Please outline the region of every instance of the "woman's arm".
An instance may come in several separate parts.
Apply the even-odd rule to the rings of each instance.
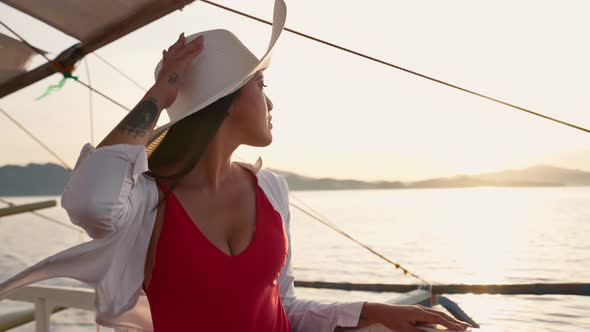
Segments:
[[[279,274],[279,285],[282,302],[294,332],[333,332],[349,331],[375,324],[380,324],[394,331],[403,332],[422,332],[415,327],[419,323],[430,323],[443,325],[449,329],[461,331],[470,326],[469,324],[458,320],[443,312],[418,305],[395,305],[365,301],[325,303],[307,300],[297,299],[294,292],[294,278],[291,265],[291,250],[289,192],[287,183],[283,176],[278,176],[281,183],[285,221],[285,227],[288,238],[288,255],[285,265]]]
[[[292,271],[292,265],[291,261],[292,253],[292,245],[290,231],[290,215],[288,195],[288,186],[286,181],[283,176],[277,176],[279,181],[283,199],[282,205],[286,216],[284,225],[288,240],[288,253],[285,264],[279,274],[278,280],[282,303],[291,324],[292,331],[297,332],[334,332],[337,326],[352,327],[361,326],[365,326],[364,316],[361,313],[367,301],[325,303],[311,300],[299,299],[296,296],[294,290],[294,282],[295,278]]]
[[[96,148],[118,144],[128,144],[145,146],[159,118],[161,112],[164,108],[161,101],[166,88],[167,87],[158,82],[151,88],[150,88],[140,101],[120,122],[99,144]]]
[[[132,144],[145,146],[158,120],[162,110],[170,106],[175,100],[181,85],[187,68],[190,63],[202,50],[203,38],[197,38],[185,45],[185,38],[183,33],[179,37],[175,44],[170,47],[168,51],[163,51],[163,64],[155,83],[147,92],[141,100],[117,126],[113,129],[97,147],[107,146],[117,144]]]
[[[177,42],[164,52],[164,63],[155,83],[136,106],[107,136],[96,148],[89,144],[84,145],[61,198],[61,206],[65,209],[73,223],[81,227],[93,238],[101,238],[117,232],[120,227],[135,216],[138,210],[144,208],[147,185],[138,182],[140,175],[149,169],[145,147],[162,110],[173,103],[177,93],[188,64],[202,50],[202,40],[184,44],[184,35]]]

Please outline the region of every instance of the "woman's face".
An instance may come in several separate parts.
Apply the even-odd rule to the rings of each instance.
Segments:
[[[255,74],[249,81],[242,86],[240,92],[233,100],[229,116],[224,120],[223,125],[229,134],[240,144],[244,144],[252,146],[268,146],[272,141],[271,125],[269,123],[272,116],[268,113],[274,108],[272,103],[265,93],[263,84],[265,84],[263,74],[264,68]]]

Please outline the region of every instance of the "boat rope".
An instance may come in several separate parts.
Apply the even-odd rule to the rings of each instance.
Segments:
[[[62,166],[68,170],[72,170],[68,163],[62,158],[54,151],[24,126],[19,122],[8,114],[4,109],[0,108],[0,112],[8,118],[12,122],[31,138],[48,152],[62,164]],[[80,233],[79,243],[83,242],[83,231],[82,229],[68,224],[43,214],[36,211],[31,211],[29,212],[41,218],[55,223],[65,227],[76,231]],[[0,197],[0,201],[10,206],[14,205],[14,204]]]
[[[304,213],[327,226],[351,240],[387,262],[395,266],[396,269],[401,269],[405,275],[410,275],[422,281],[431,289],[432,285],[421,277],[411,272],[400,264],[392,261],[367,245],[356,239],[332,223],[328,221],[316,216],[293,203],[291,201],[289,205],[293,206]],[[63,164],[66,169],[73,170],[62,158],[22,125],[8,114],[0,107],[0,111],[12,121],[35,141],[39,144]],[[315,213],[318,213],[293,194],[291,191],[289,194]],[[245,160],[239,156],[237,156],[241,160]],[[78,231],[80,229],[74,228]],[[0,198],[1,201],[5,201]]]
[[[418,279],[425,283],[426,285],[431,286],[431,284],[423,278],[405,268],[400,264],[391,260],[362,242],[356,239],[336,226],[329,222],[320,218],[315,216],[304,209],[295,204],[290,202],[290,205],[294,207],[305,214],[315,219],[319,222],[325,225],[366,249],[378,257],[391,264],[397,269],[401,269],[405,275],[409,275]]]
[[[63,77],[57,84],[50,85],[43,94],[35,99],[39,100],[43,98],[56,89],[61,89],[64,85],[67,79],[73,79],[77,82],[78,77],[72,74],[75,69],[75,66],[64,67],[62,64],[57,61],[51,59],[43,52],[39,49],[34,47],[23,38],[22,36],[12,29],[2,21],[0,19],[0,24],[18,38],[26,45],[32,50],[37,53],[44,57],[52,66],[55,72],[61,73]]]
[[[92,52],[91,54],[98,58],[101,61],[105,64],[110,67],[121,75],[140,89],[144,91],[145,91],[149,90],[143,86],[135,80],[121,70],[96,52]]]
[[[77,82],[94,92],[113,103],[114,104],[125,110],[129,112],[132,110],[128,107],[122,104],[105,94],[106,93],[101,92],[93,87],[90,86],[86,83],[80,80],[77,80]]]
[[[392,261],[360,241],[354,238],[336,226],[317,217],[298,206],[292,203],[290,205],[295,207],[306,214],[329,227],[363,247],[387,262],[393,265],[397,269],[401,269],[405,275],[409,275],[418,279],[425,283],[431,292],[432,285],[423,278],[411,272],[400,264]],[[108,96],[103,93],[96,90],[90,85],[79,80],[75,80],[92,91],[95,92],[119,106],[131,112],[131,110]],[[0,21],[0,23],[6,27],[27,45],[38,52],[45,57],[47,61],[51,61],[46,55],[39,51],[26,41],[19,35]],[[46,147],[46,150],[51,151],[48,147],[39,140],[35,138],[36,141]],[[58,155],[52,152],[52,153],[58,160],[63,161]],[[21,124],[17,124],[28,133],[30,133]],[[122,76],[130,78],[126,73]],[[116,72],[122,73],[122,71],[117,69]],[[67,166],[67,168],[71,170],[71,167]],[[34,137],[31,133],[31,137]]]
[[[356,239],[344,231],[334,224],[330,222],[324,217],[318,217],[313,215],[307,211],[304,210],[300,207],[292,203],[289,204],[293,206],[304,213],[336,231],[337,232],[348,238],[392,265],[397,269],[401,269],[404,274],[412,276],[425,283],[430,291],[432,286],[428,281],[414,273],[411,272],[400,264],[401,263],[393,262],[382,254],[371,248],[367,245]],[[101,60],[107,64],[117,72],[142,89],[146,90],[128,75],[111,63],[101,57]],[[317,212],[306,204],[293,193],[289,195],[293,197],[307,208],[317,214]],[[237,158],[243,161],[246,161],[238,155],[236,154]],[[96,56],[98,54],[92,53]]]
[[[337,232],[348,238],[382,259],[391,264],[397,269],[401,269],[405,275],[410,275],[424,282],[431,292],[433,286],[423,278],[411,272],[400,264],[392,261],[372,248],[351,236],[332,223],[319,217],[317,217],[291,202],[290,205],[293,206],[304,213],[316,220],[331,228]],[[62,158],[16,120],[9,115],[0,107],[0,111],[35,141],[62,163],[67,170],[73,170]],[[307,207],[316,213],[317,213],[295,195],[294,193],[290,192],[290,195]],[[237,155],[238,159],[244,160],[244,159]]]
[[[23,131],[36,142],[48,152],[62,164],[62,166],[69,170],[72,169],[68,163],[63,159],[54,151],[45,144],[30,131],[15,119],[7,113],[4,109],[0,108],[0,112]]]
[[[409,275],[423,282],[432,295],[432,284],[416,274],[411,272],[400,264],[391,260],[384,255],[355,238],[328,220],[300,199],[293,191],[289,191],[289,197],[294,198],[308,209],[314,213],[312,213],[293,203],[294,202],[289,202],[289,204],[310,217],[323,224],[352,241],[356,243],[378,257],[382,259],[396,268],[401,270],[405,275]],[[243,157],[237,156],[239,160],[245,161]]]
[[[89,89],[88,91],[89,97],[88,101],[89,105],[89,112],[90,138],[90,142],[93,146],[94,144],[94,133],[93,112],[93,101],[92,97],[93,95],[93,91]],[[91,79],[90,71],[87,59],[88,58],[84,57],[85,68],[89,86],[92,86]]]
[[[46,215],[36,211],[29,211],[29,213],[31,213],[43,219],[54,223],[72,230],[74,230],[80,233],[80,243],[83,239],[83,233],[84,233],[83,229],[74,226]],[[0,197],[0,202],[1,202],[8,205],[9,206],[14,206],[15,204],[5,199],[1,198]]]
[[[388,62],[365,54],[312,36],[306,34],[286,27],[285,26],[284,30],[319,43],[329,46],[354,55],[403,71],[462,91],[478,96],[533,115],[585,132],[590,134],[590,130],[583,127],[524,108],[492,97],[487,96],[477,92],[437,79]],[[272,23],[268,21],[240,11],[206,0],[202,0],[200,1],[254,20],[264,23],[268,25],[272,25]]]
[[[33,46],[29,43],[21,36],[13,30],[0,20],[0,25],[4,26],[7,29],[12,33],[24,43],[33,50],[42,56],[55,68],[56,72],[61,72],[64,76],[68,75],[67,70],[70,69],[65,69],[56,61],[51,60],[48,56]],[[110,101],[116,105],[131,112],[131,109],[116,101],[105,94],[99,91],[87,84],[80,80],[76,77],[75,81],[101,96]],[[69,74],[71,75],[71,71]]]

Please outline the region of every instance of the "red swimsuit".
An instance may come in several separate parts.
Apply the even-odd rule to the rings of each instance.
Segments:
[[[247,248],[236,256],[229,256],[211,243],[192,221],[173,193],[170,193],[166,206],[164,224],[157,244],[155,262],[150,283],[147,290],[143,287],[148,297],[152,318],[154,332],[199,331],[264,331],[291,332],[291,326],[283,307],[279,292],[278,275],[286,260],[288,242],[280,214],[274,209],[264,192],[258,185],[256,176],[250,172],[256,185],[256,224],[254,236]],[[157,183],[162,189],[166,188],[163,183]]]

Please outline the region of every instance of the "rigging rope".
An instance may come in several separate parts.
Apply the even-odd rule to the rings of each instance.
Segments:
[[[66,169],[70,170],[72,169],[67,162],[63,159],[54,151],[45,144],[31,132],[27,129],[15,119],[11,116],[4,110],[0,107],[0,112],[27,134],[30,137],[41,146],[61,163]]]
[[[147,92],[147,88],[143,87],[142,85],[132,78],[110,62],[105,59],[97,53],[93,52],[91,53],[108,66],[110,67],[136,86],[140,89]]]
[[[423,282],[430,291],[432,290],[432,284],[416,274],[411,272],[400,264],[391,260],[362,242],[356,239],[344,231],[334,224],[330,222],[326,218],[322,216],[313,209],[306,204],[300,199],[291,191],[289,191],[289,196],[294,198],[314,213],[315,213],[321,216],[317,216],[309,212],[298,206],[292,202],[289,202],[289,204],[317,221],[329,227],[335,231],[356,243],[369,251],[378,257],[384,260],[392,265],[397,269],[401,269],[405,275],[409,275]],[[236,154],[239,160],[245,161],[245,160]]]
[[[45,58],[48,62],[52,64],[56,71],[61,73],[65,76],[67,75],[71,75],[71,72],[67,72],[67,70],[62,68],[61,64],[51,59],[45,54],[38,49],[34,47],[29,43],[21,36],[13,30],[0,20],[0,25],[4,26],[7,29],[12,33],[24,43],[33,50]],[[111,102],[120,107],[128,111],[132,110],[111,98],[87,84],[77,79],[74,80],[92,91],[100,95]]]
[[[462,87],[422,74],[361,53],[291,29],[285,27],[285,30],[292,33],[317,42],[358,56],[390,67],[398,69],[423,78],[481,97],[492,101],[563,125],[588,133],[590,133],[589,129],[539,113],[524,108],[495,98],[490,97]],[[294,204],[289,204],[306,214],[336,231],[365,248],[374,254],[399,268],[403,270],[405,274],[409,274],[423,281],[432,289],[432,285],[420,277],[410,272],[399,264],[392,261],[360,242],[330,223],[322,220]],[[50,149],[23,126],[7,114],[4,110],[0,109],[0,111],[61,162],[66,168],[71,169],[59,156]],[[207,0],[201,0],[204,2],[266,24],[272,25],[272,23],[262,19]],[[90,89],[90,93],[95,92],[115,104],[130,112],[130,109],[112,99],[105,94],[96,90],[91,86],[89,77],[89,85],[77,80],[76,81]],[[44,54],[27,42],[1,21],[0,24],[17,36],[21,41],[40,54],[48,61],[55,65],[59,65],[51,60]],[[93,53],[98,58],[125,77],[137,86],[145,91],[146,89],[97,54]],[[92,106],[90,106],[91,118],[91,131],[93,130],[92,119]],[[313,210],[299,199],[295,197],[298,201],[307,206],[308,209]],[[55,70],[60,72],[65,76],[72,73],[65,73],[60,70]],[[88,73],[88,66],[86,61],[86,69]],[[64,226],[69,226],[59,222],[58,223]],[[35,214],[40,215],[38,212],[31,212]],[[90,102],[92,105],[92,100],[90,96]],[[46,219],[50,217],[42,216]]]
[[[421,277],[411,272],[398,263],[392,261],[386,257],[350,235],[329,221],[324,217],[318,217],[291,202],[290,205],[293,206],[304,213],[327,226],[356,243],[387,262],[395,266],[396,269],[401,269],[406,276],[408,274],[422,281],[430,288],[433,286],[430,283]],[[58,155],[17,121],[8,115],[4,110],[0,108],[0,111],[39,144],[63,164],[66,169],[71,170],[72,168]],[[293,197],[315,213],[318,213],[310,207],[297,197],[291,191],[289,195]],[[31,212],[41,217],[58,223],[64,226],[66,225],[54,219],[50,220],[51,218],[42,215],[37,212]],[[13,204],[4,200],[0,198],[0,201],[6,202],[8,204]],[[239,159],[244,160],[244,159],[237,155]],[[78,231],[80,229],[73,228]]]
[[[430,283],[421,277],[411,272],[396,262],[391,261],[391,260],[373,249],[367,245],[357,240],[336,226],[329,222],[321,219],[313,215],[307,211],[293,203],[290,202],[290,205],[295,207],[297,209],[320,222],[325,225],[363,247],[368,250],[375,255],[389,263],[395,266],[396,269],[401,269],[405,275],[409,275],[414,277],[422,281],[427,285],[430,286]],[[302,203],[303,203],[300,199],[296,199]],[[290,194],[292,197],[293,195],[291,192]],[[314,210],[308,207],[312,211]]]
[[[396,269],[401,269],[405,275],[409,274],[414,277],[422,281],[431,289],[432,285],[421,277],[415,274],[410,272],[400,264],[392,261],[383,255],[377,252],[373,249],[354,238],[334,225],[324,221],[314,216],[308,212],[297,206],[292,203],[290,204],[318,221],[323,223],[358,244],[365,248],[374,254],[395,266]],[[79,80],[75,80],[92,91],[95,92],[124,109],[131,112],[131,110],[103,93],[96,90],[88,84],[85,83]],[[25,128],[13,119],[14,122],[32,137],[40,144],[43,146],[59,160],[65,163],[62,159],[50,150],[47,146],[37,139]],[[7,27],[14,34],[26,44],[34,50],[39,51],[27,42],[19,35],[11,29]],[[44,56],[46,60],[52,62],[44,53],[39,53]],[[122,75],[125,77],[131,80],[128,75]],[[122,73],[122,71],[116,69],[117,72]],[[0,23],[6,27],[6,25],[0,21]],[[71,170],[71,167],[67,166],[67,168]],[[4,112],[7,117],[9,115]],[[111,66],[115,68],[117,67]]]
[[[74,71],[74,66],[66,68],[56,61],[51,59],[43,52],[41,50],[34,47],[29,43],[21,36],[2,21],[0,19],[0,24],[18,38],[32,50],[44,57],[52,66],[55,72],[60,72],[63,76],[59,83],[55,85],[50,85],[42,95],[36,98],[36,101],[44,97],[49,94],[53,90],[62,88],[65,83],[66,79],[70,78],[77,81],[78,77],[72,75],[73,69]]]
[[[400,269],[404,272],[404,276],[408,274],[422,281],[431,289],[432,285],[427,281],[421,277],[413,273],[401,266],[401,264],[394,262],[363,243],[329,222],[323,220],[306,211],[300,207],[292,203],[289,204],[327,226],[353,241],[389,263],[395,266],[396,269]],[[103,93],[95,89],[89,84],[87,84],[79,80],[75,80],[85,86],[91,91],[95,92],[124,109],[131,112],[131,110]],[[19,35],[0,21],[0,23],[8,29],[27,45],[40,54],[48,61],[51,63],[56,63],[52,61],[44,54],[27,42]],[[109,65],[114,69],[128,79],[138,85],[138,84],[127,75],[117,68],[112,65]],[[52,151],[47,147],[40,140],[33,138],[39,143],[47,149],[45,150]],[[19,126],[33,137],[24,127],[19,124]],[[62,161],[55,153],[51,152],[55,157]],[[97,56],[106,63],[108,62],[97,55]],[[9,115],[4,112],[7,117]],[[265,23],[272,24],[270,23],[265,21]],[[71,169],[68,165],[67,168]],[[144,88],[139,85],[142,89]],[[301,202],[303,201],[297,199]]]
[[[55,223],[59,225],[76,231],[80,233],[80,242],[82,241],[83,233],[84,233],[83,229],[74,226],[56,219],[43,214],[36,211],[29,211],[29,213],[31,213],[45,220]],[[9,206],[14,206],[15,204],[2,198],[0,198],[0,202],[7,204]]]
[[[98,90],[97,90],[86,83],[80,80],[75,81],[78,82],[82,85],[86,87],[92,91],[98,94],[104,98],[108,100],[114,104],[127,111],[130,112],[131,110],[129,107],[125,106],[102,92]]]
[[[303,33],[289,28],[284,27],[284,30],[300,36],[314,41],[340,50],[390,67],[398,69],[423,78],[460,90],[504,105],[560,124],[588,133],[590,133],[590,130],[580,126],[564,121],[536,112],[527,109],[498,99],[484,95],[479,93],[429,76],[392,64],[388,62],[350,49]],[[271,26],[272,23],[254,16],[207,0],[201,0],[201,1],[220,8]]]
[[[93,101],[92,96],[93,92],[92,90],[88,90],[89,96],[89,110],[90,132],[90,141],[93,146],[94,144],[94,133],[93,112]],[[87,59],[88,58],[84,57],[84,60],[86,72],[88,79],[88,83],[90,87],[92,85],[91,80],[90,71]]]
[[[322,223],[356,243],[360,245],[374,254],[383,259],[387,262],[395,266],[396,269],[401,269],[406,276],[408,274],[422,281],[431,289],[432,285],[427,281],[421,277],[411,272],[402,266],[398,263],[392,261],[383,255],[361,242],[357,240],[342,230],[332,223],[327,221],[327,218],[323,217],[319,217],[315,216],[292,203],[290,204],[314,219]],[[112,68],[117,72],[130,81],[130,82],[143,89],[144,91],[147,90],[140,85],[128,75],[106,60],[102,58],[100,59]],[[295,199],[304,205],[315,213],[318,213],[310,207],[292,193],[289,194],[295,198]],[[245,160],[236,154],[237,157],[243,161]],[[98,56],[95,52],[93,54]]]

